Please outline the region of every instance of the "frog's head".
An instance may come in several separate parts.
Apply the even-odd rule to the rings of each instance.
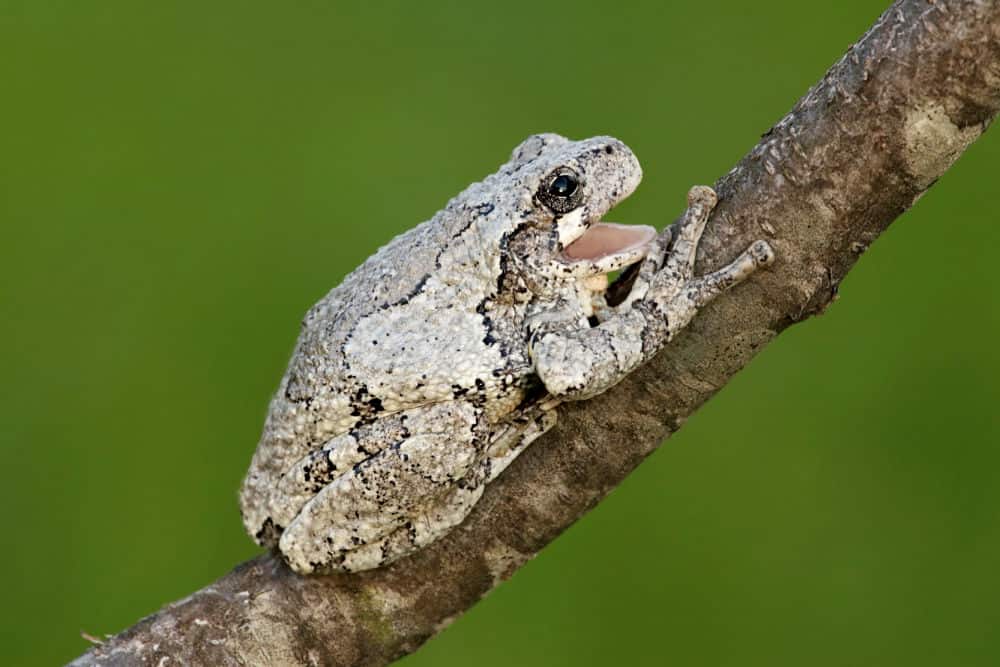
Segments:
[[[603,216],[635,190],[641,179],[641,168],[632,151],[619,140],[603,136],[574,142],[553,133],[531,136],[516,148],[504,170],[520,185],[511,194],[519,199],[516,210],[520,211],[517,229],[511,234],[508,249],[510,257],[528,284],[536,290],[547,290],[569,283],[619,270],[644,259],[657,232],[649,226],[623,225],[602,221]]]

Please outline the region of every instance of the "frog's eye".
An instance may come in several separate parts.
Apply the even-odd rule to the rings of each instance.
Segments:
[[[555,197],[561,197],[563,198],[572,196],[575,192],[578,186],[578,182],[573,174],[564,173],[559,175],[549,184],[549,194]]]
[[[583,189],[578,174],[568,167],[561,167],[550,174],[544,181],[537,194],[538,199],[547,207],[554,212],[560,214],[568,212],[580,206],[583,198]]]

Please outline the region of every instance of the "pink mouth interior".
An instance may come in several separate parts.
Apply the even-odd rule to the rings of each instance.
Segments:
[[[579,238],[565,248],[564,253],[568,258],[575,260],[596,260],[615,255],[630,253],[641,250],[656,237],[657,232],[654,227],[601,222],[593,225]]]

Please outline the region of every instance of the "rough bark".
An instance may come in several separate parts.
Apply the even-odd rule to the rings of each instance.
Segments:
[[[72,665],[162,664],[223,665],[382,665],[413,651],[484,596],[592,507],[784,328],[824,309],[835,296],[838,283],[874,239],[921,196],[986,127],[1000,107],[1000,1],[899,0],[717,186],[721,201],[700,248],[698,272],[716,269],[757,238],[767,238],[778,253],[778,262],[706,309],[663,354],[598,399],[562,407],[556,429],[534,444],[492,485],[467,521],[450,535],[419,554],[387,568],[352,576],[298,577],[270,554],[243,564],[207,588],[165,608],[77,659]]]

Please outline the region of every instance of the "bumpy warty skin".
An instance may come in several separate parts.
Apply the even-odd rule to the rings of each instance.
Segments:
[[[553,425],[558,402],[589,397],[607,389],[662,347],[710,297],[770,260],[770,249],[746,254],[717,274],[693,280],[694,249],[714,204],[714,192],[696,188],[678,241],[670,251],[652,228],[633,227],[628,233],[599,223],[603,214],[633,192],[642,177],[637,159],[623,143],[607,136],[574,142],[550,133],[527,138],[497,172],[468,187],[433,217],[384,246],[308,311],[287,371],[272,401],[261,438],[241,490],[240,501],[245,528],[262,546],[275,547],[297,573],[356,571],[381,566],[429,544],[463,520],[489,483],[532,441]],[[619,307],[608,308],[594,278],[642,261],[632,298]],[[612,238],[610,249],[573,252],[573,248],[596,248],[583,238]]]
[[[371,425],[394,413],[441,403],[460,402],[474,406],[476,435],[483,450],[490,434],[512,416],[537,381],[528,354],[524,315],[534,295],[525,285],[541,281],[541,276],[523,276],[524,271],[561,250],[553,223],[554,214],[534,198],[542,179],[555,167],[569,163],[588,179],[587,215],[596,219],[635,189],[641,174],[637,161],[625,145],[606,136],[575,143],[553,135],[539,135],[526,140],[498,172],[467,188],[432,218],[391,241],[347,277],[308,312],[287,371],[271,403],[262,436],[241,491],[241,507],[246,528],[263,546],[273,546],[301,509],[276,492],[281,478],[294,464],[339,435]],[[529,249],[541,253],[536,257],[512,257],[507,247],[520,231]],[[355,448],[356,458],[346,468],[370,457]],[[394,443],[400,434],[387,434]]]

